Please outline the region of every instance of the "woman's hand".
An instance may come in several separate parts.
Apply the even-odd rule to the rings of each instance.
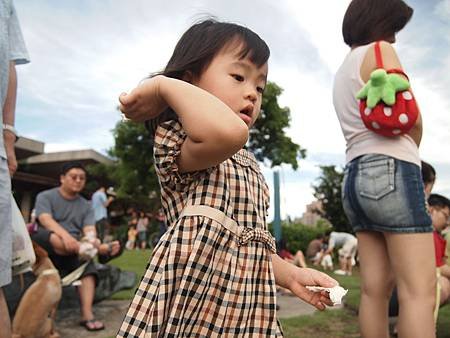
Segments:
[[[288,289],[299,298],[321,310],[325,309],[327,305],[332,306],[333,304],[329,298],[329,293],[325,291],[319,292],[314,292],[307,289],[306,286],[317,286],[330,288],[339,285],[337,281],[325,274],[316,270],[307,268],[300,268],[283,260],[277,255],[272,255],[272,259],[276,283],[281,286]]]
[[[12,177],[16,171],[18,166],[17,159],[16,161],[15,148],[16,136],[10,132],[6,130],[5,130],[3,135],[4,139],[4,143],[7,160],[8,167],[11,178]]]
[[[134,89],[128,94],[123,92],[119,97],[120,105],[119,107],[122,112],[128,119],[138,122],[142,122],[156,117],[167,108],[167,104],[160,94],[160,84],[164,77],[165,76],[159,75],[143,81]]]

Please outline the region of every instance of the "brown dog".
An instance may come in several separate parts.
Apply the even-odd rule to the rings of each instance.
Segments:
[[[62,294],[61,280],[58,272],[49,258],[47,252],[33,242],[33,246],[36,254],[36,261],[33,267],[33,272],[37,278],[25,292],[18,306],[12,325],[12,338],[60,338],[59,334],[55,332],[54,323],[55,313]]]

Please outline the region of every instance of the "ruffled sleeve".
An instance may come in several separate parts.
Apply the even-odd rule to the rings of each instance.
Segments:
[[[187,189],[193,181],[199,180],[203,176],[211,172],[213,168],[187,173],[180,173],[177,162],[177,158],[181,151],[181,147],[186,138],[186,134],[179,121],[171,120],[163,123],[157,127],[155,135],[154,146],[154,161],[156,170],[162,187],[167,187],[172,190],[179,191],[183,191]]]

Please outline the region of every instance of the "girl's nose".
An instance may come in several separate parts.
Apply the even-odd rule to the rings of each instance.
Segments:
[[[245,98],[250,100],[252,103],[256,102],[258,95],[256,88],[250,87],[252,88],[248,88],[246,93]]]

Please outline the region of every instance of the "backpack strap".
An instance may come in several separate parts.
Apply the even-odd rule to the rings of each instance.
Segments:
[[[404,76],[409,82],[409,78],[406,74],[402,69],[394,68],[392,69],[390,69],[386,71],[388,74],[393,73],[398,74]]]
[[[381,68],[384,69],[384,68],[381,51],[380,46],[380,41],[376,41],[374,48],[376,61],[377,68]]]
[[[377,68],[381,68],[384,69],[384,65],[383,63],[381,51],[380,44],[381,41],[376,41],[375,44],[374,48],[376,61]],[[388,73],[395,73],[401,75],[405,77],[409,80],[408,76],[405,73],[402,69],[394,68],[390,69],[385,71]]]

